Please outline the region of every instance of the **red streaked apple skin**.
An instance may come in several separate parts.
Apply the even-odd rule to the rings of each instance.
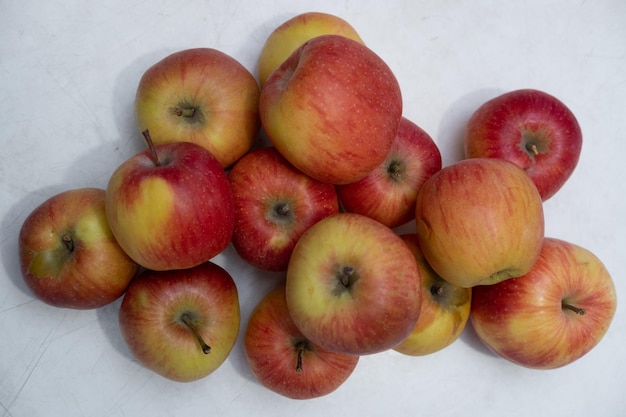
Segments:
[[[494,352],[515,363],[526,367],[540,369],[552,369],[564,366],[579,359],[597,345],[606,333],[614,316],[616,308],[616,293],[612,279],[602,262],[591,252],[579,246],[562,240],[546,237],[540,256],[531,270],[523,276],[489,286],[474,287],[470,320],[479,338]],[[564,303],[583,309],[586,313],[582,315],[563,307]]]
[[[465,135],[465,152],[467,157],[480,157],[501,158],[511,161],[525,170],[536,185],[541,196],[544,201],[550,198],[561,188],[571,175],[577,165],[582,147],[582,132],[576,117],[566,105],[555,97],[542,91],[531,89],[521,89],[502,94],[486,102],[476,110],[467,123]]]

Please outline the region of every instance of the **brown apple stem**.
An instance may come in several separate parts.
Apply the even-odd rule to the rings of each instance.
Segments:
[[[307,342],[305,341],[299,341],[295,346],[296,352],[297,350],[297,355],[296,372],[302,372],[302,369],[303,355],[307,347]]]
[[[192,107],[176,107],[172,109],[172,110],[175,115],[181,117],[193,117],[195,113],[196,109]]]
[[[566,303],[562,303],[562,308],[565,309],[572,311],[577,314],[581,315],[585,315],[586,314],[586,310],[582,308],[577,307]]]
[[[73,252],[74,250],[74,242],[72,238],[69,234],[66,234],[62,236],[62,240],[66,247],[69,252]]]
[[[211,349],[204,341],[201,336],[197,327],[193,321],[189,314],[185,313],[181,315],[181,320],[185,325],[197,339],[204,354],[209,354]]]
[[[148,130],[147,129],[142,132],[142,134],[150,151],[153,163],[154,163],[156,167],[161,166],[155,147]]]
[[[528,150],[532,152],[535,156],[539,154],[539,152],[537,146],[534,144],[529,144],[526,146]]]

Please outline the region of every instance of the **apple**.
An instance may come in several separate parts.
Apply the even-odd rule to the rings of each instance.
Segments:
[[[474,287],[470,320],[479,338],[489,348],[506,359],[521,366],[538,369],[554,369],[570,364],[585,355],[598,344],[607,331],[616,311],[616,293],[613,281],[606,268],[597,256],[588,250],[575,244],[558,239],[546,237],[539,258],[531,270],[526,275],[489,286]]]
[[[175,381],[186,382],[201,379],[215,371],[228,357],[237,339],[240,323],[240,309],[237,288],[232,278],[226,270],[210,261],[194,267],[180,270],[162,271],[142,270],[132,282],[123,298],[119,313],[119,324],[122,335],[128,347],[137,360],[147,368],[164,377]]]
[[[232,242],[234,248],[241,258],[258,268],[275,271],[285,271],[294,246],[298,239],[311,225],[324,218],[339,211],[337,194],[333,185],[318,181],[296,169],[273,147],[267,147],[254,150],[240,159],[230,170],[229,178],[234,198],[234,211],[235,223]]]
[[[564,103],[550,94],[534,89],[521,89],[505,93],[482,104],[473,114],[467,123],[465,135],[465,152],[467,157],[486,157],[506,159],[525,169],[537,187],[541,196],[544,201],[553,196],[564,184],[571,175],[577,165],[582,147],[582,132],[576,117]]]
[[[24,221],[20,230],[18,241],[20,270],[25,283],[37,298],[51,306],[81,309],[92,309],[104,306],[118,299],[124,292],[138,269],[138,265],[124,252],[115,239],[108,224],[105,212],[105,190],[96,188],[79,188],[61,192],[50,197],[34,209]]]
[[[366,176],[384,160],[394,140],[402,114],[402,96],[396,77],[384,61],[369,48],[358,42],[340,35],[331,35],[317,36],[302,45],[268,78],[261,91],[259,108],[262,124],[270,141],[284,157],[298,169],[320,181],[335,184],[342,184],[355,182]]]
[[[337,186],[337,191],[342,207],[345,211],[366,215],[390,227],[396,227],[415,220],[415,204],[418,192],[424,181],[442,168],[442,157],[436,144],[426,132],[404,116],[399,123],[397,134],[384,161],[364,178],[356,182]]]
[[[189,142],[173,142],[154,147],[148,132],[144,132],[148,148],[125,161],[112,173],[106,189],[106,214],[112,231],[120,245],[130,257],[143,267],[154,270],[165,270],[189,268],[207,261],[223,251],[230,243],[234,227],[234,205],[232,191],[225,171],[215,157],[202,146]]]
[[[279,394],[292,399],[310,399],[330,394],[343,384],[353,372],[360,357],[330,351],[315,344],[306,338],[298,329],[291,318],[286,304],[285,287],[281,285],[272,290],[262,298],[250,315],[244,338],[244,348],[247,361],[254,376],[263,386]]]
[[[472,289],[460,287],[447,282],[434,272],[425,259],[420,249],[417,234],[413,233],[409,233],[400,235],[415,257],[421,275],[421,292],[422,302],[418,319],[410,335],[393,349],[408,356],[423,356],[437,352],[447,347],[458,339],[468,323],[470,313]]]
[[[260,121],[258,111],[260,88],[254,76],[239,62],[232,57],[220,51],[209,48],[196,48],[183,50],[170,54],[147,69],[140,79],[136,92],[135,107],[136,120],[140,131],[150,130],[155,145],[183,141],[193,142],[205,148],[212,153],[224,168],[229,167],[252,147],[260,131]]]
[[[338,213],[321,220],[309,228],[301,237],[294,248],[286,273],[286,297],[288,309],[295,324],[305,337],[315,344],[332,351],[355,355],[366,355],[390,349],[407,337],[414,327],[418,317],[421,303],[420,276],[414,256],[402,239],[391,229],[368,217],[353,213]]]
[[[523,169],[503,159],[474,158],[460,161],[441,169],[425,182],[419,192],[416,204],[416,223],[420,246],[428,263],[441,277],[452,284],[466,288],[481,284],[493,284],[509,278],[523,275],[529,271],[539,255],[544,234],[544,220],[542,200],[533,182]]]
[[[293,52],[305,42],[320,35],[333,34],[344,36],[359,42],[363,43],[355,28],[345,20],[333,14],[318,12],[306,12],[297,15],[285,21],[274,29],[267,38],[261,50],[258,60],[258,72],[259,80],[262,87],[274,70],[280,66]]]

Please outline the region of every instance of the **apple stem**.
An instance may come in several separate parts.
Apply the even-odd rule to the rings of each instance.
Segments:
[[[201,336],[197,327],[188,313],[184,313],[181,317],[181,320],[197,339],[204,354],[209,354],[211,349],[204,341]]]
[[[533,153],[533,155],[537,156],[539,153],[537,146],[534,144],[527,144],[526,148],[529,150]]]
[[[562,304],[562,308],[565,309],[572,311],[577,314],[581,315],[585,315],[586,314],[586,310],[582,308],[577,307],[563,302]]]
[[[148,129],[147,129],[142,132],[142,134],[150,151],[153,162],[157,167],[161,166],[154,144],[149,133]]]
[[[303,368],[302,369],[303,355],[304,353],[307,348],[307,343],[308,342],[300,340],[302,341],[297,342],[295,346],[295,348],[297,352],[297,358],[296,369],[295,369],[298,373],[302,372]]]
[[[182,107],[184,108],[179,107],[175,107],[174,109],[173,107],[173,113],[177,116],[182,117],[193,117],[196,109],[192,107]]]
[[[69,252],[73,252],[74,250],[74,242],[72,238],[69,234],[66,234],[62,236],[62,240],[66,247]]]

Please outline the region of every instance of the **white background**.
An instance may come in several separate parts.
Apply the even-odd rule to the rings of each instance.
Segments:
[[[72,188],[90,186],[104,188],[113,169],[144,146],[134,124],[133,102],[137,81],[145,69],[171,52],[191,47],[210,46],[232,55],[256,75],[256,59],[266,38],[277,25],[301,12],[314,10],[334,13],[351,22],[363,39],[392,67],[403,89],[404,114],[431,134],[441,148],[445,166],[462,157],[460,135],[464,122],[478,105],[497,94],[523,87],[539,88],[558,97],[577,115],[585,137],[579,165],[567,184],[545,206],[546,234],[585,246],[601,258],[615,279],[619,301],[626,301],[624,277],[626,239],[624,189],[626,142],[626,4],[623,0],[527,1],[315,1],[171,1],[0,1],[0,215],[1,235],[0,302],[0,417],[75,416],[198,416],[203,415],[322,416],[624,416],[626,411],[626,322],[620,302],[611,328],[598,346],[579,361],[555,371],[527,370],[492,355],[480,344],[469,327],[453,346],[427,357],[414,358],[388,352],[362,358],[353,376],[335,393],[317,400],[291,401],[266,390],[255,381],[247,368],[240,339],[228,360],[216,372],[201,381],[185,384],[171,382],[143,368],[134,360],[121,338],[117,323],[119,301],[94,312],[52,308],[34,299],[21,280],[17,260],[17,234],[27,214],[50,195]],[[230,248],[213,260],[228,269],[238,284],[243,317],[242,332],[253,305],[283,275],[262,273],[244,264]]]

